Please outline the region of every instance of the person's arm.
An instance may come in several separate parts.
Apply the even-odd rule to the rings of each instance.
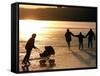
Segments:
[[[86,36],[83,36],[83,38],[86,38]]]
[[[86,38],[89,34],[89,32],[88,32],[85,37]]]
[[[35,49],[37,49],[37,47],[35,45],[35,40],[34,38],[32,45],[33,43],[32,47]]]
[[[33,47],[34,49],[38,49],[35,45],[34,43]]]
[[[71,35],[74,36],[76,36],[72,33],[71,31]]]
[[[87,37],[83,35],[83,38],[85,38]]]
[[[34,44],[33,48],[37,49],[37,48]]]
[[[74,37],[78,37],[80,35],[74,35]]]

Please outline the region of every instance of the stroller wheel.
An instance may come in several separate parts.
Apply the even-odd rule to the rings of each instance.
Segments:
[[[49,62],[50,67],[51,66],[55,66],[55,59],[50,59]]]
[[[45,67],[46,65],[46,60],[40,60],[39,62],[41,67]]]

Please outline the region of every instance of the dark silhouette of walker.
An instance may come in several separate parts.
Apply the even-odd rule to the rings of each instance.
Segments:
[[[25,47],[26,51],[26,54],[22,62],[22,64],[26,64],[29,63],[30,65],[29,59],[31,54],[32,48],[36,49],[37,47],[34,45],[35,41],[36,34],[32,34],[32,36],[27,42]]]
[[[82,48],[83,48],[83,38],[86,38],[84,37],[86,36],[82,35],[81,31],[78,35],[73,35],[76,37],[78,37],[79,41],[79,49]]]
[[[65,34],[66,41],[68,45],[69,50],[71,46],[70,43],[72,40],[71,36],[74,36],[72,32],[68,31],[70,30],[68,28],[67,31]]]
[[[88,47],[89,49],[91,45],[91,49],[93,46],[93,38],[95,41],[95,35],[93,31],[91,30],[93,29],[90,29],[86,36],[87,37],[88,35]]]

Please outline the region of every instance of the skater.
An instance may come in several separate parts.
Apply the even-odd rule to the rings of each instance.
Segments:
[[[95,35],[93,31],[92,30],[91,28],[90,31],[87,33],[86,38],[88,35],[88,48],[90,48],[90,45],[92,49],[93,45],[93,38],[95,41]]]
[[[27,42],[25,47],[26,51],[26,54],[22,62],[22,64],[26,64],[29,63],[30,65],[29,59],[31,54],[32,48],[37,49],[39,49],[33,44],[35,44],[35,40],[36,34],[32,34],[32,36]]]
[[[70,29],[67,29],[67,32],[65,34],[66,41],[68,45],[69,51],[71,46],[70,43],[72,40],[71,36],[75,36],[74,35],[73,33],[68,30]]]
[[[78,35],[75,35],[73,36],[78,37],[79,41],[79,49],[82,48],[83,50],[83,38],[86,38],[84,37],[86,36],[82,35],[81,31]]]

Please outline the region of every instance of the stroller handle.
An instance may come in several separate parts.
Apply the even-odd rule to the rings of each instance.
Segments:
[[[39,53],[43,53],[41,52],[43,51],[38,48],[36,48],[36,51]]]

